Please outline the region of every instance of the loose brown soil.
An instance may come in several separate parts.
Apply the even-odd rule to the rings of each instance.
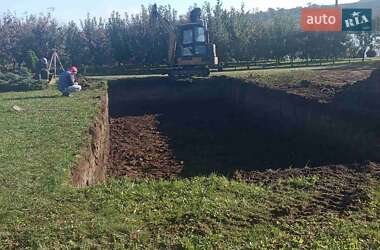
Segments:
[[[175,159],[174,155],[169,149],[168,140],[165,136],[161,134],[157,127],[158,123],[155,115],[146,115],[138,117],[130,117],[111,119],[111,154],[112,164],[109,170],[110,175],[117,176],[127,176],[133,178],[143,178],[166,179],[174,177],[182,171],[183,164]]]
[[[297,82],[279,83],[275,83],[257,82],[258,85],[280,90],[285,91],[288,93],[297,95],[312,100],[316,100],[324,103],[332,101],[336,95],[344,91],[348,87],[366,79],[369,78],[375,67],[368,66],[366,67],[339,68],[329,69],[315,70],[302,80]],[[252,78],[254,81],[254,74]]]
[[[371,162],[364,164],[337,165],[309,168],[276,170],[260,171],[239,171],[234,174],[234,179],[251,183],[273,186],[281,180],[287,180],[291,178],[308,177],[317,177],[316,183],[309,188],[308,192],[312,193],[311,200],[305,204],[301,204],[288,208],[276,209],[272,211],[275,217],[289,216],[295,218],[300,218],[311,215],[322,214],[326,212],[336,213],[340,215],[347,215],[351,211],[356,211],[364,207],[371,199],[367,189],[374,184],[373,181],[380,181],[380,165]],[[282,192],[285,190],[276,190]]]

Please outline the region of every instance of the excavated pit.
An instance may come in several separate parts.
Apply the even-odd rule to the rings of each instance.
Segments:
[[[339,94],[330,103],[322,103],[282,91],[258,86],[235,79],[220,77],[173,83],[164,78],[157,77],[111,81],[109,85],[110,139],[110,159],[108,175],[120,177],[166,179],[204,175],[215,173],[231,176],[238,172],[272,169],[296,168],[358,163],[363,164],[368,161],[379,162],[380,121],[378,84],[374,84],[379,78],[374,74],[370,79],[358,83]]]

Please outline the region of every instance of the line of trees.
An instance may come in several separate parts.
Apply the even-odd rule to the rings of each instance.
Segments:
[[[23,64],[28,64],[32,69],[35,58],[50,57],[53,49],[57,50],[64,64],[85,65],[146,64],[164,64],[166,60],[168,41],[168,34],[164,28],[151,25],[150,16],[150,7],[142,7],[140,13],[132,15],[124,13],[113,12],[108,19],[96,18],[89,15],[78,24],[74,22],[61,24],[49,13],[42,15],[30,15],[26,17],[19,17],[9,12],[3,15],[0,21],[0,65],[16,67]],[[376,55],[373,52],[378,44],[375,33],[360,33],[356,34],[336,33],[309,33],[300,31],[297,17],[284,10],[275,10],[271,9],[266,12],[248,11],[243,6],[239,9],[225,9],[219,0],[214,7],[207,1],[202,7],[203,17],[208,23],[211,39],[217,46],[218,55],[222,61],[282,60],[287,59],[293,60],[297,58],[308,59],[324,58],[353,57],[368,55]],[[163,16],[171,23],[176,24],[182,22],[184,18],[178,15],[177,11],[169,6],[159,6],[158,11]],[[380,27],[380,18],[376,17],[375,27]]]

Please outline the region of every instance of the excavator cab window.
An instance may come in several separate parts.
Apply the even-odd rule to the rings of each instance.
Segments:
[[[195,42],[199,43],[198,42],[202,43],[206,42],[206,35],[204,27],[195,27],[192,29],[187,29],[183,30],[183,34],[182,35],[183,39],[182,44],[185,45],[191,44]]]
[[[192,26],[182,30],[182,45],[181,56],[189,56],[198,55],[202,56],[207,54],[206,39],[206,32],[204,27],[200,26]]]
[[[195,38],[195,42],[205,42],[206,40],[205,31],[204,27],[194,27]]]
[[[193,43],[193,33],[192,29],[187,29],[183,31],[183,45],[188,45]]]

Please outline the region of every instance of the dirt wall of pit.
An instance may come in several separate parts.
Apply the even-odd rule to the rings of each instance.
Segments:
[[[106,179],[107,167],[109,155],[110,145],[109,112],[109,99],[107,94],[101,97],[100,111],[96,119],[88,131],[90,137],[89,140],[82,149],[82,153],[78,157],[76,166],[71,173],[71,182],[76,187],[84,187],[98,184],[104,182]]]
[[[372,72],[371,76],[367,80],[360,81],[353,85],[347,88],[342,92],[337,95],[334,100],[334,103],[341,112],[354,112],[362,114],[364,116],[379,119],[380,115],[380,69],[379,69]]]
[[[229,100],[233,102],[240,112],[255,119],[266,121],[266,126],[272,124],[274,130],[283,130],[304,131],[316,140],[320,137],[328,138],[334,144],[342,146],[347,149],[347,156],[360,160],[370,159],[375,160],[380,160],[379,148],[380,136],[380,108],[378,96],[366,86],[372,85],[372,78],[355,86],[351,89],[349,89],[330,103],[320,103],[294,94],[290,94],[280,90],[267,89],[251,84],[234,84]],[[362,89],[360,93],[356,92],[357,89]]]
[[[181,102],[188,102],[217,101],[226,100],[231,86],[229,82],[210,80],[197,80],[192,83],[179,81],[177,82],[172,82],[165,78],[151,77],[153,78],[147,78],[111,81],[109,89],[110,103],[110,112],[111,116],[116,116],[123,115],[130,105],[134,105],[134,110],[137,110],[140,105],[142,111],[146,105],[171,104]]]

